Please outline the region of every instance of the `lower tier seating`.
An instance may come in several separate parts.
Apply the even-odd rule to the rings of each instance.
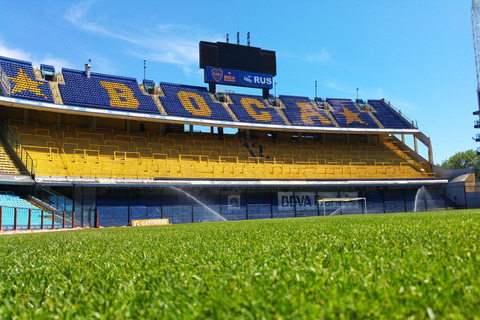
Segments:
[[[428,163],[416,161],[393,142],[385,138],[380,142],[368,144],[364,135],[350,141],[317,141],[313,139],[295,140],[245,139],[235,135],[225,135],[221,141],[218,136],[205,133],[180,133],[161,135],[150,131],[131,133],[110,129],[97,129],[94,133],[88,128],[71,126],[57,127],[53,125],[41,125],[33,122],[28,124],[10,121],[12,130],[17,133],[21,142],[34,160],[36,175],[43,176],[95,177],[116,178],[194,178],[221,179],[225,178],[242,179],[385,179],[424,178],[432,176]]]
[[[38,229],[42,227],[42,210],[29,202],[15,195],[6,193],[7,194],[0,194],[0,206],[2,215],[1,224],[1,230],[13,230],[15,223],[15,210],[17,211],[16,224],[17,230],[27,229],[29,224],[29,218],[31,229]],[[52,225],[52,214],[43,211],[43,226],[48,227]]]

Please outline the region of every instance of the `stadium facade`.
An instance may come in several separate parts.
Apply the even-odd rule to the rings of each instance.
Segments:
[[[132,224],[132,220],[167,219],[172,223],[310,216],[322,214],[317,199],[366,197],[368,213],[398,212],[476,206],[473,170],[451,171],[435,167],[430,139],[412,122],[385,100],[340,99],[281,95],[277,97],[268,94],[267,80],[261,80],[261,73],[247,73],[242,79],[263,82],[262,95],[249,95],[230,92],[215,92],[211,82],[209,88],[149,80],[139,83],[135,78],[90,72],[90,64],[83,70],[63,69],[58,73],[53,66],[41,65],[38,70],[29,62],[0,56],[2,93],[0,97],[1,131],[1,164],[0,187],[5,199],[2,229],[25,227],[27,218],[30,227],[99,226],[123,226]],[[234,81],[235,73],[214,66],[204,69],[210,73],[209,81]],[[8,199],[28,199],[34,206],[8,203]],[[426,145],[428,160],[418,153],[418,143]],[[330,203],[329,214],[339,205]],[[197,125],[209,130],[196,131]]]

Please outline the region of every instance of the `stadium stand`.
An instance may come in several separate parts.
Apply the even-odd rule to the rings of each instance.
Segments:
[[[206,88],[167,83],[162,82],[160,85],[164,92],[165,96],[159,97],[168,115],[209,119],[232,121],[232,118],[222,104],[218,102],[214,102]]]
[[[380,121],[385,128],[410,128],[415,127],[410,123],[403,117],[399,113],[395,111],[383,100],[368,100],[368,104],[374,108],[372,111],[377,119]]]
[[[308,97],[292,96],[280,95],[280,99],[286,107],[283,111],[286,117],[287,117],[291,124],[296,125],[319,126],[335,126],[327,113],[324,109],[314,105]]]
[[[239,120],[245,122],[254,122],[274,124],[285,124],[285,122],[277,111],[273,107],[267,106],[265,102],[261,97],[252,95],[230,94],[230,97],[233,103],[229,106]]]
[[[278,140],[247,139],[236,136],[225,135],[222,140],[207,133],[199,133],[192,135],[188,133],[159,135],[154,132],[130,132],[98,128],[92,133],[89,128],[76,126],[58,127],[54,125],[31,123],[27,125],[11,119],[10,124],[18,132],[21,143],[35,161],[37,175],[52,176],[146,178],[164,177],[177,178],[214,178],[277,179],[281,178],[300,179],[366,178],[368,179],[386,177],[394,178],[425,177],[430,176],[427,163],[418,162],[407,155],[386,137],[376,145],[360,141],[320,141],[313,139],[305,139],[300,143],[293,140],[278,141]]]
[[[47,227],[52,227],[51,213],[43,212],[43,225],[42,222],[42,209],[15,195],[10,193],[0,193],[0,206],[2,214],[1,226],[0,230],[12,230],[15,228],[19,230],[26,229],[28,228],[29,224],[31,229],[40,229],[42,226]],[[17,216],[16,227],[15,224],[15,210]],[[29,214],[31,214],[30,223],[29,221]]]
[[[326,101],[330,104],[332,108],[331,113],[337,122],[341,127],[347,127],[370,128],[378,128],[378,126],[372,118],[364,111],[359,110],[355,105],[352,100],[348,99],[337,99],[327,98]]]
[[[10,145],[0,149],[0,176],[14,175],[10,179],[28,175],[35,187],[14,186],[15,182],[4,180],[0,185],[0,190],[13,190],[25,198],[34,190],[35,197],[55,214],[54,218],[45,211],[43,223],[51,227],[131,225],[133,219],[167,218],[173,223],[307,216],[320,214],[316,201],[318,197],[367,197],[369,213],[413,210],[418,187],[427,183],[435,187],[434,203],[425,200],[425,211],[445,199],[444,180],[437,177],[433,169],[429,138],[384,100],[316,99],[292,95],[282,95],[276,99],[266,93],[262,96],[223,92],[217,97],[205,87],[145,80],[140,84],[133,78],[68,69],[56,73],[54,66],[42,65],[38,71],[28,62],[0,57],[0,63],[11,84],[11,98],[0,97],[0,113],[5,121],[3,135],[9,135]],[[23,228],[25,220],[23,210],[32,210],[32,223],[41,224],[40,209],[17,207],[17,228]],[[30,164],[26,171],[16,158],[9,154],[13,150],[27,150]],[[11,227],[11,204],[4,206],[3,230]],[[417,153],[417,139],[429,148],[428,161]],[[405,144],[404,135],[412,135],[415,143],[414,151]],[[194,131],[194,125],[203,125],[202,132]],[[387,189],[392,183],[398,190]]]
[[[46,102],[53,102],[52,92],[47,81],[37,80],[31,62],[8,58],[4,57],[0,57],[0,65],[10,82],[11,86],[11,90],[10,94],[12,97],[29,99],[34,100],[38,100]]]
[[[142,93],[135,78],[132,78],[95,73],[91,72],[88,78],[84,71],[75,70],[63,68],[62,73],[66,84],[58,84],[64,104],[115,110],[124,110],[154,114],[160,114],[159,110],[152,97]]]
[[[0,174],[12,174],[17,175],[21,173],[12,159],[10,153],[9,155],[5,149],[4,145],[0,140]]]

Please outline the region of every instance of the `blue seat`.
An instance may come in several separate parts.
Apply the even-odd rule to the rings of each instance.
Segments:
[[[262,97],[260,96],[237,94],[230,94],[230,99],[231,97],[233,104],[229,106],[238,119],[243,122],[258,123],[265,123],[285,125],[285,122],[278,112],[272,107],[266,105]]]

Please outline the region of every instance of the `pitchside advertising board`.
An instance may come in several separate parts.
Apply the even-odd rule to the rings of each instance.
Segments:
[[[204,71],[205,73],[205,82],[210,83],[224,84],[228,85],[248,87],[259,88],[264,88],[271,89],[273,86],[273,76],[269,74],[258,73],[254,72],[229,69],[222,68],[206,67]]]
[[[169,219],[151,219],[147,220],[132,220],[132,226],[136,227],[147,226],[167,225],[169,224]]]
[[[318,192],[317,194],[314,192],[278,192],[278,211],[291,211],[294,209],[298,211],[303,211],[317,210],[318,204],[318,199],[329,198],[341,198],[358,197],[358,193],[349,193],[323,192]],[[328,208],[335,209],[340,206],[339,202],[326,202],[325,205]],[[341,206],[359,206],[358,203],[353,202],[351,203],[345,203]]]

